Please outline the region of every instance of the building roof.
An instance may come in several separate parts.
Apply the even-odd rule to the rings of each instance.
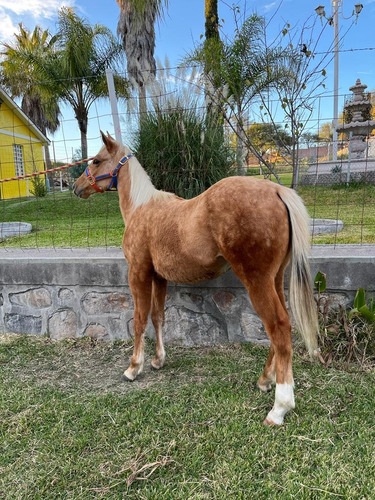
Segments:
[[[8,106],[23,123],[25,123],[40,141],[41,142],[46,145],[50,143],[50,141],[41,131],[35,124],[22,110],[4,90],[0,86],[0,100],[8,105]]]

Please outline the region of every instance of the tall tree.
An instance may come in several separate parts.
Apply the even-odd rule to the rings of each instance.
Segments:
[[[116,0],[120,8],[120,16],[117,29],[118,35],[121,37],[127,60],[127,69],[129,77],[134,86],[138,86],[139,110],[139,120],[147,113],[146,90],[146,84],[156,75],[156,65],[154,57],[155,41],[155,20],[163,15],[163,3],[166,7],[169,0]]]
[[[215,100],[212,96],[216,94],[221,85],[220,70],[221,54],[222,46],[220,40],[219,26],[218,9],[218,0],[205,0],[205,32],[204,53],[205,57],[204,64],[204,74],[206,75],[205,88],[205,97],[208,116],[216,111],[217,114],[218,110],[216,105],[215,107]]]
[[[290,145],[291,141],[291,138],[288,132],[280,125],[275,126],[270,123],[252,123],[246,130],[246,134],[259,152],[263,157],[265,154],[273,152],[280,156],[286,153],[288,154],[289,150],[286,146]]]
[[[220,89],[217,83],[213,84],[214,90],[212,96],[213,101],[221,108],[224,118],[237,136],[236,143],[236,157],[238,173],[242,175],[246,174],[246,149],[250,150],[262,163],[264,160],[246,135],[246,114],[255,98],[275,84],[280,77],[281,65],[283,58],[283,52],[277,49],[271,49],[267,47],[264,36],[265,22],[263,17],[253,14],[244,21],[237,29],[233,40],[228,42],[222,42],[219,54],[216,48],[209,56],[213,61],[215,53],[220,55],[220,62],[211,67],[210,77],[214,83],[220,80]],[[199,62],[204,65],[207,58],[207,46],[201,46],[187,60]]]
[[[81,149],[83,158],[87,158],[87,131],[89,110],[94,101],[100,98],[108,97],[108,92],[105,69],[112,67],[115,71],[115,84],[117,95],[121,97],[128,97],[128,81],[116,72],[116,64],[120,59],[122,52],[122,48],[109,29],[101,25],[92,26],[84,19],[76,15],[72,8],[62,8],[58,14],[58,31],[55,37],[53,51],[43,58],[38,52],[29,54],[29,60],[34,66],[37,72],[41,91],[47,91],[54,95],[61,101],[71,106],[77,120],[81,136]]]
[[[78,123],[81,135],[81,149],[83,158],[87,158],[87,130],[89,109],[95,100],[108,96],[108,92],[105,71],[108,67],[115,66],[121,55],[122,50],[109,29],[102,25],[91,26],[86,20],[77,16],[71,8],[62,8],[59,12],[58,18],[57,49],[56,56],[57,70],[54,76],[58,82],[58,89],[63,100],[72,106]],[[120,97],[128,97],[128,82],[117,73],[115,77],[116,91]]]
[[[289,131],[291,138],[291,144],[286,144],[289,148],[289,158],[285,158],[293,170],[292,187],[297,189],[299,181],[300,160],[299,149],[307,125],[316,107],[318,92],[323,92],[325,87],[326,68],[330,58],[332,57],[331,52],[326,50],[319,55],[318,46],[322,34],[316,34],[317,22],[317,15],[313,19],[309,19],[304,23],[292,29],[288,22],[273,43],[280,47],[284,47],[285,59],[283,74],[274,88],[273,99],[262,99],[263,116],[267,116],[267,120],[276,126],[279,121],[284,120],[284,125]]]
[[[219,28],[218,11],[218,0],[205,0],[205,36],[206,40],[215,39],[219,39],[219,31],[218,26]]]
[[[3,57],[1,64],[1,83],[10,93],[12,97],[22,97],[21,107],[24,112],[36,125],[44,135],[55,132],[59,125],[60,110],[57,96],[47,88],[39,86],[39,75],[36,66],[30,60],[30,54],[38,54],[39,58],[49,57],[54,47],[55,39],[48,30],[43,30],[38,26],[31,32],[20,23],[19,32],[14,35],[14,41],[10,43],[3,43],[1,53]],[[47,168],[50,168],[51,164],[48,145],[45,149]]]

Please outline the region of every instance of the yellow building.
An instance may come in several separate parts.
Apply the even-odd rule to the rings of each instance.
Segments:
[[[44,146],[49,145],[49,140],[27,116],[22,110],[7,94],[4,90],[0,88],[0,179],[13,177],[44,170]],[[31,179],[21,179],[23,180],[9,181],[4,183],[0,183],[0,199],[30,196]]]

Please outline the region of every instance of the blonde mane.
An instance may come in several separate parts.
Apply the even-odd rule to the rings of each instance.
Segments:
[[[130,199],[134,209],[142,205],[146,204],[152,200],[167,199],[176,196],[172,193],[161,191],[156,189],[148,175],[134,155],[128,163],[130,182]],[[125,154],[129,154],[130,150],[125,147]]]

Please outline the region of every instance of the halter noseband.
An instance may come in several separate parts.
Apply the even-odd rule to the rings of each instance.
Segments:
[[[91,172],[89,166],[86,166],[85,173],[90,184],[97,192],[104,193],[104,190],[96,184],[96,181],[103,180],[101,179],[111,178],[111,181],[109,185],[106,189],[106,191],[117,191],[117,176],[120,169],[130,158],[134,156],[133,154],[128,154],[121,159],[118,164],[114,170],[106,174],[100,175],[95,177]]]

